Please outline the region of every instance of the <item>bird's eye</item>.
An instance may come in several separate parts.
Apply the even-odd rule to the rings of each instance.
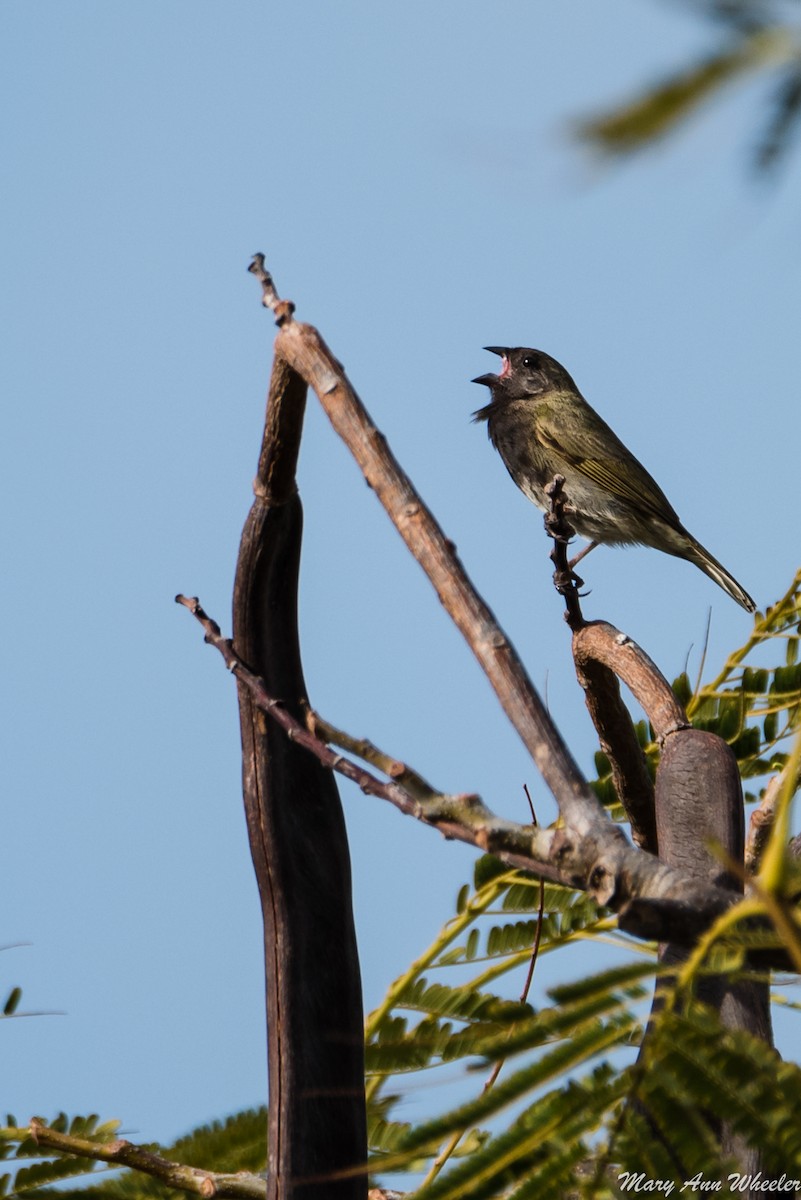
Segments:
[[[527,356],[523,361],[523,365],[528,368],[533,369],[538,369],[539,365],[538,359],[533,356]]]

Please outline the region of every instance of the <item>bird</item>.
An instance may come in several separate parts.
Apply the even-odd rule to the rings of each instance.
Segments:
[[[472,414],[475,421],[487,423],[489,437],[515,483],[534,504],[548,512],[551,500],[545,489],[558,474],[564,477],[565,513],[572,528],[591,543],[574,558],[573,565],[597,544],[650,546],[695,564],[748,612],[756,611],[755,601],[733,577],[688,531],[654,479],[584,398],[566,368],[545,352],[530,348],[484,347],[502,358],[500,374],[486,373],[472,381],[490,388],[492,401]]]

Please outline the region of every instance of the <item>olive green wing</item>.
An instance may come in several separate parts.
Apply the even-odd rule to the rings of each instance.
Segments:
[[[582,398],[579,405],[563,400],[538,413],[537,426],[538,440],[576,470],[620,500],[626,501],[645,515],[653,516],[675,526],[681,526],[679,517],[656,482],[600,416]]]

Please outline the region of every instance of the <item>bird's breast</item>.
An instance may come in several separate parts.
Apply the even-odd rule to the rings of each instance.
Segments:
[[[565,479],[564,492],[567,503],[566,516],[578,535],[587,539],[607,544],[630,544],[643,541],[643,524],[628,502],[608,489],[600,486],[575,462],[562,455],[557,448],[538,437],[537,423],[528,412],[517,412],[509,405],[489,420],[490,437],[513,480],[530,501],[546,512],[550,507],[550,499],[545,490],[557,474]]]

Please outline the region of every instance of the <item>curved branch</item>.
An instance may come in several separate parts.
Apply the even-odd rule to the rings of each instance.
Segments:
[[[654,786],[629,713],[620,695],[618,677],[625,682],[645,711],[660,741],[670,732],[688,727],[689,723],[685,713],[667,681],[648,655],[630,638],[607,623],[599,621],[573,627],[573,654],[578,680],[584,691],[588,710],[598,733],[602,749],[609,759],[617,795],[625,809],[635,843],[656,855],[658,844],[655,815]]]
[[[683,707],[676,697],[670,685],[654,662],[631,638],[605,621],[590,622],[574,633],[573,652],[577,667],[581,672],[590,669],[593,663],[603,664],[616,674],[629,688],[646,713],[653,727],[657,740],[661,742],[672,732],[690,727],[689,721]]]
[[[577,678],[585,694],[585,703],[597,732],[601,748],[609,761],[616,793],[629,821],[633,842],[645,850],[657,855],[658,845],[654,809],[654,788],[645,757],[628,710],[622,698],[617,677],[609,667],[590,658],[575,661]]]
[[[335,777],[290,741],[256,707],[248,687],[238,687],[245,812],[264,925],[269,1073],[268,1198],[283,1200],[301,1191],[309,1199],[363,1200],[368,1186],[362,1170],[367,1158],[361,982],[352,910],[349,849]],[[254,498],[242,533],[234,587],[233,626],[238,655],[264,678],[298,720],[307,703],[297,624],[297,596],[303,517],[295,476],[308,385],[284,359],[274,358]],[[291,318],[291,305],[276,302],[278,319]]]

